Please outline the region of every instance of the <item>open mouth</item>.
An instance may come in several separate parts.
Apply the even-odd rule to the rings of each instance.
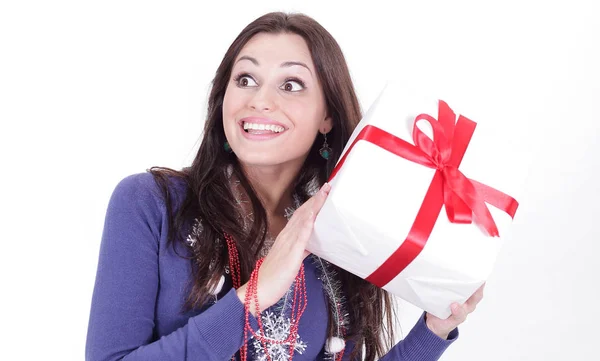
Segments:
[[[251,134],[276,134],[284,132],[285,128],[281,126],[274,124],[253,123],[249,122],[242,122],[242,126],[245,132]]]

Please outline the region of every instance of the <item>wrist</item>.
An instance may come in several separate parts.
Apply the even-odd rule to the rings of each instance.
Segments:
[[[246,283],[236,290],[236,293],[242,304],[246,307],[247,286],[248,284]],[[251,314],[255,317],[257,316],[257,312],[255,304],[255,300],[253,295],[250,295],[249,306],[249,310]],[[260,309],[257,311],[260,312],[268,307],[271,305],[266,305],[262,303],[264,303],[263,298],[259,297],[259,299],[260,305],[259,303]]]
[[[425,322],[428,329],[437,336],[444,340],[447,340],[449,335],[450,331],[442,330],[438,329],[434,323],[429,320],[431,319],[426,316],[428,315],[426,312],[425,318]]]
[[[244,284],[236,290],[236,293],[241,302],[244,306],[245,308],[245,301],[247,288],[247,284]],[[250,313],[254,316],[256,316],[254,310],[253,312],[252,308],[251,306]]]

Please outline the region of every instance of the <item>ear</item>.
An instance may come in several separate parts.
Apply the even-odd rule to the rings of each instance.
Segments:
[[[325,118],[320,126],[319,130],[322,134],[326,134],[330,132],[332,130],[333,126],[333,121],[331,117],[329,116]]]

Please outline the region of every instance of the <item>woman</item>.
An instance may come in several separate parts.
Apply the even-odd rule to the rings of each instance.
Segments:
[[[391,298],[386,292],[304,251],[315,218],[330,191],[326,180],[362,115],[342,51],[329,33],[311,18],[298,14],[269,13],[249,24],[230,46],[214,77],[202,143],[192,166],[181,171],[159,168],[127,177],[115,188],[107,212],[87,337],[86,356],[88,360],[224,360],[235,358],[258,360],[376,360],[436,360],[458,335],[457,327],[483,296],[481,289],[464,306],[453,305],[453,315],[445,321],[425,313],[405,339],[393,346]]]

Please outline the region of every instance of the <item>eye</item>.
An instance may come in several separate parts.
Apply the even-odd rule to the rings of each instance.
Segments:
[[[295,92],[303,90],[305,87],[304,82],[303,82],[299,79],[288,79],[286,81],[281,88],[286,91],[289,92]]]
[[[247,74],[239,74],[234,80],[238,86],[243,87],[253,87],[257,86],[257,84],[251,76]]]

